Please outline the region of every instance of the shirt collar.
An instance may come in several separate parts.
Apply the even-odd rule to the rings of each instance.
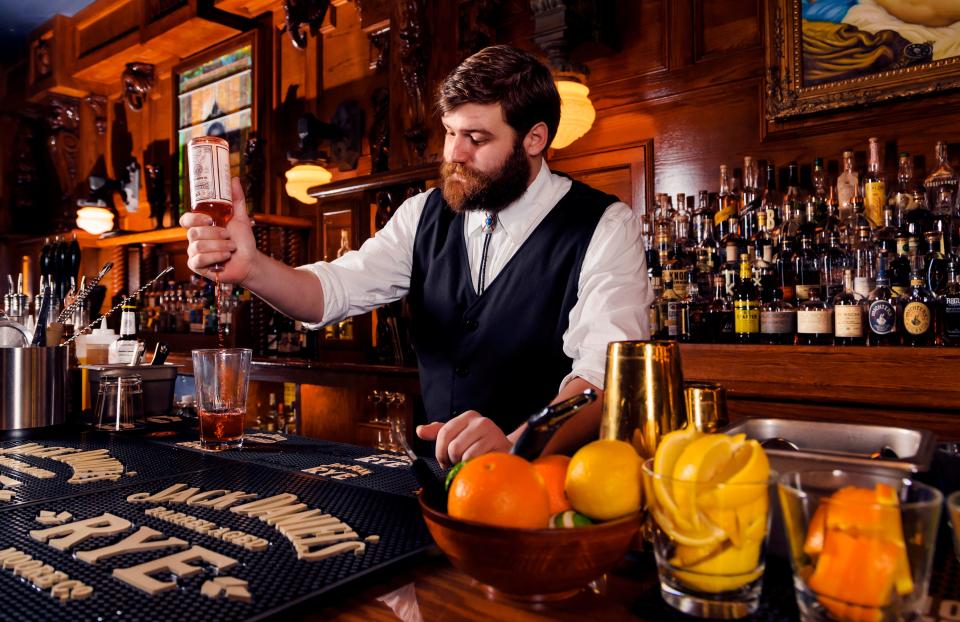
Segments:
[[[517,241],[521,240],[533,222],[538,221],[538,216],[545,208],[552,207],[551,198],[553,194],[549,190],[553,181],[553,177],[545,160],[541,158],[541,165],[540,170],[534,180],[526,189],[520,197],[497,214],[497,229],[502,229],[512,240]],[[481,235],[486,212],[480,211],[466,213],[466,230],[468,236]]]

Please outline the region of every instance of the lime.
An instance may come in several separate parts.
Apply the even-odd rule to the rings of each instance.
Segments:
[[[590,519],[582,514],[571,510],[567,510],[553,515],[550,518],[549,528],[570,528],[586,526],[593,524]]]
[[[461,469],[465,465],[466,461],[460,461],[451,468],[448,472],[445,478],[445,490],[449,491],[451,485],[454,479]]]

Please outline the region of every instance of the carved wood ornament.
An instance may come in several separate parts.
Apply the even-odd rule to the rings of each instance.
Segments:
[[[428,35],[422,0],[401,0],[399,4],[399,22],[398,33],[400,44],[399,54],[401,79],[407,94],[409,128],[405,133],[405,137],[413,146],[418,156],[422,158],[426,149],[428,131],[425,126],[425,80],[428,55],[428,49],[425,43]]]
[[[62,207],[55,217],[56,224],[60,227],[67,227],[72,218],[71,213],[76,185],[77,165],[77,153],[79,142],[79,99],[58,95],[48,98],[50,108],[47,120],[50,133],[47,139],[47,146],[60,182]]]
[[[155,78],[155,68],[153,64],[139,62],[128,63],[122,75],[124,99],[131,111],[138,111],[142,109],[147,94],[153,89]]]
[[[103,96],[91,94],[87,96],[84,100],[90,108],[93,113],[95,130],[98,135],[106,135],[107,129],[107,119],[106,115],[107,107],[107,99]]]
[[[302,30],[303,26],[307,26],[310,33],[316,36],[324,19],[329,6],[329,0],[284,0],[283,4],[285,17],[285,29],[290,36],[292,44],[299,49],[305,49],[307,44],[307,34]]]
[[[371,173],[385,172],[388,168],[390,144],[389,103],[390,98],[388,89],[381,87],[374,90],[371,97],[373,117],[368,135],[371,163]]]

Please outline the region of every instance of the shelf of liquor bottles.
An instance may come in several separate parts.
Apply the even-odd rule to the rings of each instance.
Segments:
[[[798,163],[786,165],[786,191],[778,191],[779,172],[772,162],[765,163],[763,176],[751,157],[746,157],[738,180],[725,165],[721,167],[719,192],[700,191],[697,196],[678,194],[675,206],[670,195],[658,194],[654,209],[644,217],[649,269],[656,298],[648,309],[652,335],[700,343],[941,346],[960,345],[960,288],[957,250],[960,245],[960,179],[950,164],[946,143],[937,143],[935,165],[928,171],[915,171],[911,154],[899,153],[896,175],[883,169],[879,140],[870,138],[866,170],[857,170],[852,151],[843,152],[841,171],[832,179],[819,157],[813,164],[811,178],[801,185]]]

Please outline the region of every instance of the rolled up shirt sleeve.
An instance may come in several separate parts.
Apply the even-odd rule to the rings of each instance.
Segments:
[[[579,281],[578,301],[570,311],[568,328],[563,337],[564,352],[573,359],[572,371],[561,381],[560,390],[576,376],[603,390],[607,345],[613,341],[650,339],[647,309],[654,299],[646,266],[640,214],[623,203],[615,203],[608,207],[597,226],[584,258]]]
[[[308,329],[316,329],[371,310],[402,298],[409,291],[414,241],[419,220],[429,191],[407,199],[398,209],[383,228],[361,245],[360,249],[350,251],[330,262],[321,261],[296,268],[311,272],[320,280],[324,296],[324,310],[321,323],[304,323]]]

